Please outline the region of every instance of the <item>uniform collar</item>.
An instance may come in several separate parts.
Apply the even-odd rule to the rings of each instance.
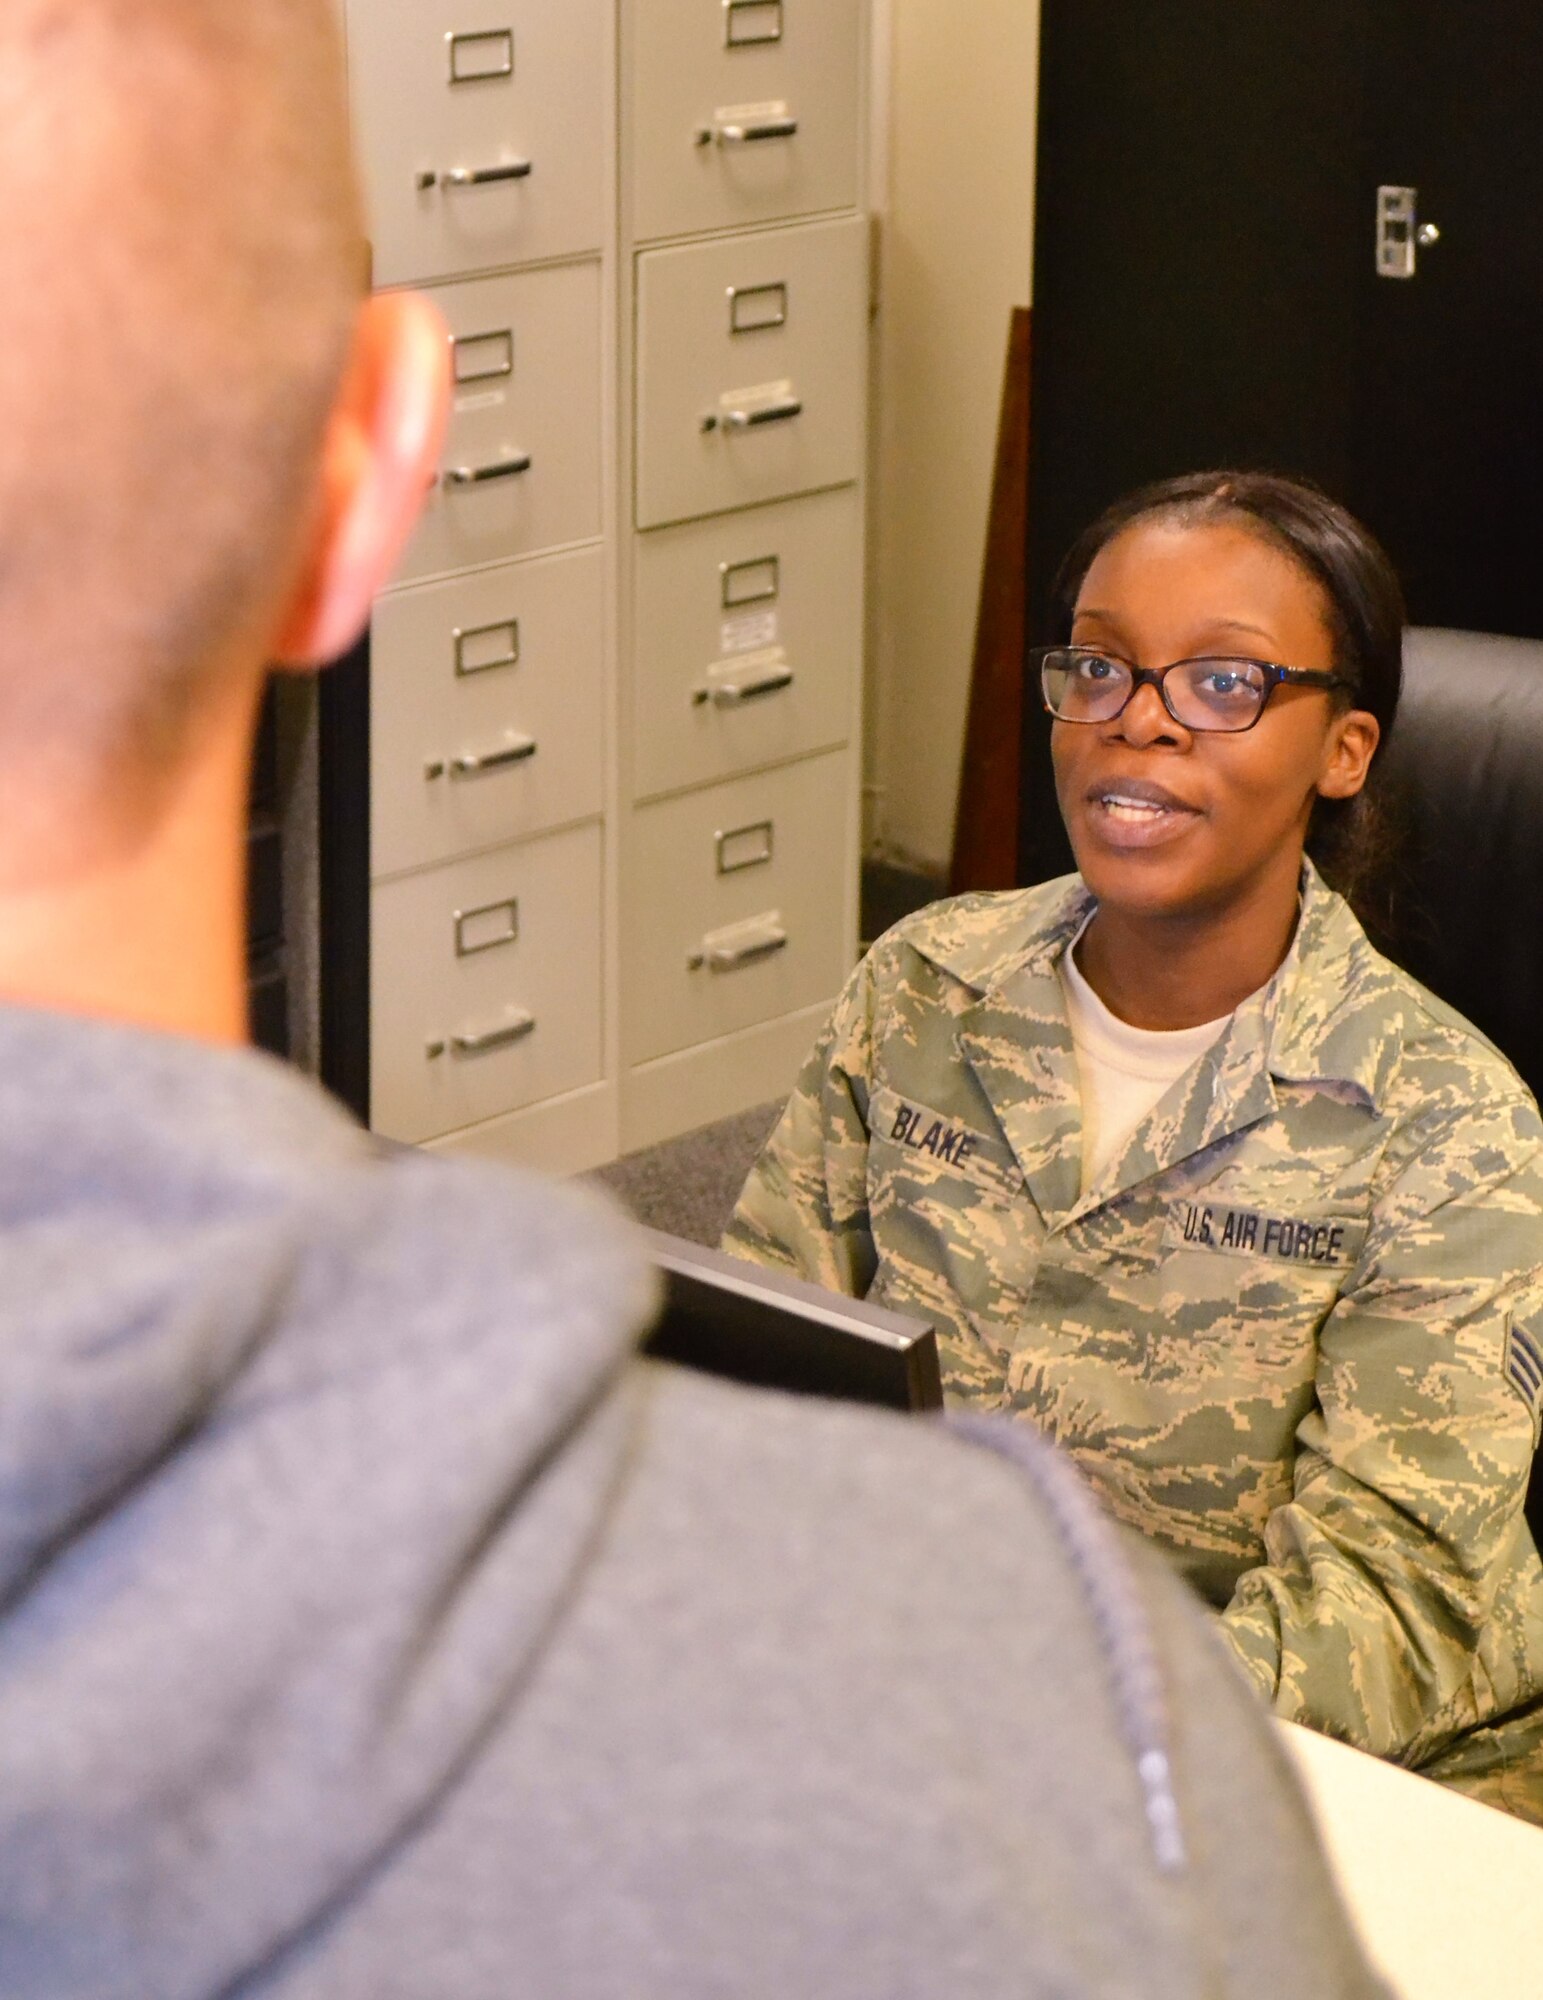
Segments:
[[[1054,975],[1061,957],[1097,904],[1079,875],[1072,874],[1023,890],[962,897],[941,907],[929,920],[926,930],[910,939],[922,957],[982,996],[998,993],[1024,972],[1037,976]]]
[[[1086,1194],[1081,1191],[1081,1102],[1075,1057],[1058,969],[1063,955],[1095,904],[1078,875],[987,901],[968,899],[918,947],[930,961],[974,990],[977,998],[960,1017],[960,1051],[975,1070],[1048,1224],[1065,1223],[1276,1110],[1278,1082],[1347,1088],[1371,1110],[1381,1109],[1400,1052],[1400,1009],[1390,1005],[1401,975],[1372,948],[1345,902],[1304,861],[1301,915],[1291,949],[1269,984],[1241,1004],[1220,1040],[1175,1084]]]
[[[1409,981],[1373,947],[1344,899],[1325,884],[1310,860],[1304,862],[1302,914],[1290,952],[1274,978],[1257,998],[1265,1005],[1268,1023],[1267,1060],[1272,1076],[1283,1082],[1349,1086],[1375,1111],[1383,1111],[1405,1037]]]

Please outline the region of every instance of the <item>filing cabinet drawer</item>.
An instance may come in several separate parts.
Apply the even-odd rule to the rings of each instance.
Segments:
[[[626,1061],[636,1064],[817,1003],[838,991],[851,965],[847,918],[849,879],[857,867],[849,833],[855,766],[852,752],[842,751],[635,811],[624,857],[623,1038]]]
[[[867,229],[861,217],[646,254],[639,259],[637,374],[637,517],[643,529],[855,481],[861,470],[866,405]]]
[[[636,236],[641,240],[723,229],[858,204],[864,10],[862,0],[726,0],[722,6],[699,0],[636,0],[632,85],[632,131]]]
[[[604,235],[607,37],[601,0],[348,0],[351,88],[370,215],[377,284],[392,286],[599,249]]]
[[[601,415],[600,266],[587,263],[440,287],[432,294],[451,327],[456,385],[442,473],[400,568],[404,582],[599,536],[601,523]]]
[[[371,782],[372,872],[377,876],[445,859],[601,812],[603,779],[602,704],[604,579],[601,550],[587,549],[396,592],[377,603],[372,628]]]
[[[379,1133],[408,1142],[421,1141],[597,1080],[601,1072],[601,832],[590,825],[394,882],[372,890],[372,1124]]]
[[[846,488],[639,536],[636,551],[634,790],[639,798],[726,778],[750,768],[839,744],[850,734],[862,646],[863,516],[859,488]]]

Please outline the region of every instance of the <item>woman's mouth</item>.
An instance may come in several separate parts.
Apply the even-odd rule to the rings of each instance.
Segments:
[[[1123,847],[1151,846],[1186,831],[1201,815],[1200,810],[1151,780],[1107,780],[1090,787],[1086,795],[1094,828],[1108,844]]]

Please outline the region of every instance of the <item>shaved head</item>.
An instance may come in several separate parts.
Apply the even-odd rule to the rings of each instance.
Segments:
[[[176,763],[228,650],[285,588],[305,540],[326,415],[338,386],[366,273],[331,0],[4,0],[0,7],[0,691],[0,809],[32,780],[61,796],[128,780],[142,792]]]

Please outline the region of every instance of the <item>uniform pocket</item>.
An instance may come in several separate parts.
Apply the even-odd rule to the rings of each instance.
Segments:
[[[1214,1366],[1232,1378],[1229,1394],[1243,1394],[1258,1370],[1280,1390],[1293,1383],[1303,1390],[1314,1380],[1318,1333],[1350,1278],[1368,1231],[1367,1219],[1360,1217],[1184,1198],[1170,1204],[1162,1232],[1158,1276],[1162,1310],[1168,1323],[1209,1355]]]

